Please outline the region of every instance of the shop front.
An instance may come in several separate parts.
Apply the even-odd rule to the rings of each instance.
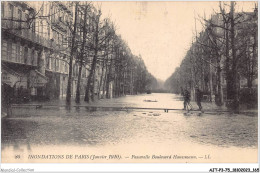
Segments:
[[[32,100],[36,100],[40,101],[41,100],[45,100],[46,98],[46,85],[48,81],[48,78],[39,72],[40,71],[35,70],[31,70],[29,76],[29,85],[31,98]]]
[[[28,69],[20,67],[21,68],[13,68],[2,63],[1,75],[2,99],[2,106],[7,105],[5,104],[20,103],[25,103],[30,101],[31,100],[40,100],[45,97],[45,86],[48,80],[48,78],[36,70]]]
[[[58,73],[53,72],[45,70],[47,71],[45,73],[48,79],[48,81],[46,85],[46,96],[48,100],[54,99],[58,99],[60,95],[60,74]]]
[[[1,85],[2,93],[1,91],[2,97],[2,106],[5,106],[14,103],[19,103],[25,101],[29,99],[29,96],[27,87],[28,79],[26,74],[22,72],[18,72],[13,70],[2,64],[1,77]]]

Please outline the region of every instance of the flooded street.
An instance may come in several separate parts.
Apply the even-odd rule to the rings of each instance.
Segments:
[[[237,115],[233,114],[217,112],[216,114],[208,113],[206,102],[201,104],[205,107],[205,113],[187,113],[181,110],[165,112],[162,110],[138,110],[116,111],[90,111],[83,110],[77,111],[71,110],[70,112],[62,110],[62,114],[54,111],[45,115],[28,115],[24,117],[2,118],[2,162],[25,162],[32,161],[27,155],[34,154],[92,154],[101,155],[118,154],[123,158],[116,160],[104,160],[100,159],[92,160],[55,160],[58,162],[218,162],[257,162],[258,140],[258,117],[241,114]],[[101,106],[118,106],[152,108],[152,107],[182,109],[183,107],[183,102],[178,96],[171,94],[156,94],[146,95],[130,96],[109,100],[103,100],[99,101],[94,105]],[[147,155],[151,156],[154,155],[191,155],[197,159],[161,160],[143,159],[135,160],[132,155]],[[32,162],[54,162],[51,160],[45,160],[37,159]],[[20,159],[15,159],[16,154],[19,154]],[[194,108],[198,107],[193,103]],[[205,159],[205,155],[210,157]]]

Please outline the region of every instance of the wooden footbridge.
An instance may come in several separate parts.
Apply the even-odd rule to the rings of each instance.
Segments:
[[[73,105],[69,106],[65,105],[52,105],[32,104],[14,104],[12,105],[11,106],[12,110],[15,109],[20,109],[24,108],[26,109],[45,110],[59,110],[63,109],[65,110],[88,111],[124,111],[137,110],[141,110],[145,111],[146,110],[163,111],[167,113],[170,111],[176,111],[189,112],[186,110],[175,108],[168,108],[148,107],[141,107],[121,106],[103,106],[83,105]],[[215,113],[221,113],[230,112],[227,110],[208,110],[205,112],[210,113],[208,112]],[[190,110],[190,112],[202,112],[199,110]]]

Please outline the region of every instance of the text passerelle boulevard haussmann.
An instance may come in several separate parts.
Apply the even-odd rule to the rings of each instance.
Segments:
[[[137,155],[133,155],[132,154],[131,159],[197,159],[197,156],[190,156],[174,155],[140,155],[142,156]]]

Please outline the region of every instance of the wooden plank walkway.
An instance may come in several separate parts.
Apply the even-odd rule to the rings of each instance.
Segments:
[[[39,109],[54,108],[58,108],[63,107],[69,109],[71,109],[73,106],[75,109],[79,109],[84,108],[87,110],[97,111],[98,110],[114,111],[133,110],[163,110],[164,112],[175,111],[180,111],[187,112],[187,110],[180,109],[174,108],[166,108],[140,107],[135,107],[121,106],[123,107],[115,106],[101,106],[83,105],[74,105],[70,106],[64,105],[51,105],[33,104],[14,104],[13,103],[12,108],[32,108]],[[206,111],[208,113],[221,113],[230,112],[227,110],[203,110]],[[199,110],[191,110],[188,112],[202,112]]]

